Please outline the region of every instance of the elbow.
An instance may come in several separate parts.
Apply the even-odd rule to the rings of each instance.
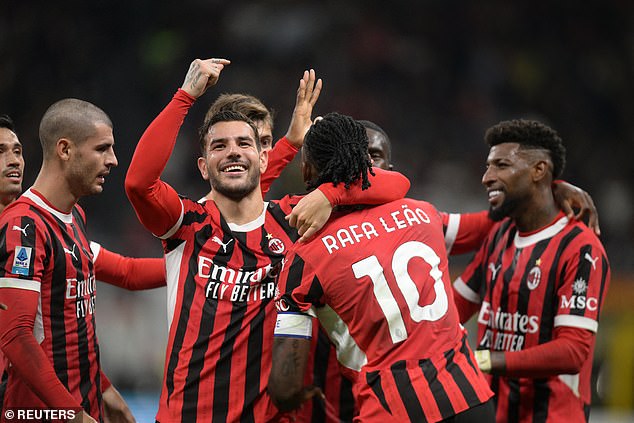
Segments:
[[[561,374],[576,374],[581,372],[583,366],[587,361],[590,355],[590,348],[585,346],[576,350],[572,350],[569,355],[569,358],[566,363],[561,370]]]
[[[124,187],[126,194],[130,200],[139,197],[141,193],[145,191],[147,187],[144,187],[137,178],[132,175],[128,172],[125,179],[124,183]]]

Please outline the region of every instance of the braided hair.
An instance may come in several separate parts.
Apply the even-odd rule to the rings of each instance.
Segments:
[[[362,189],[367,189],[370,185],[368,173],[374,175],[368,152],[368,137],[364,126],[349,116],[334,112],[328,114],[311,126],[305,137],[303,146],[307,162],[313,165],[318,174],[314,181],[308,181],[308,187],[312,189],[323,183],[332,182],[335,186],[339,183],[344,183],[346,188],[360,179],[362,180]]]

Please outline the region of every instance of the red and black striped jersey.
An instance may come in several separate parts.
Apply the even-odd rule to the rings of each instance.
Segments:
[[[485,379],[475,364],[472,353],[465,341],[465,333],[459,322],[451,291],[441,216],[429,203],[404,198],[384,205],[334,215],[322,230],[308,242],[294,245],[287,255],[279,281],[278,312],[310,313],[316,316],[337,348],[340,363],[353,371],[360,372],[354,390],[361,421],[379,421],[396,417],[406,421],[439,421],[484,402],[492,396]]]
[[[284,217],[290,211],[289,200],[282,203],[266,202],[261,216],[249,224],[240,226],[226,223],[213,201],[199,203],[183,198],[183,220],[172,232],[163,236],[167,272],[169,333],[163,386],[157,420],[161,422],[234,421],[264,421],[270,402],[266,394],[266,386],[270,369],[273,327],[275,323],[273,302],[278,275],[285,252],[298,237],[296,230],[290,227]]]
[[[596,333],[600,311],[609,285],[610,271],[607,256],[598,238],[583,223],[569,221],[561,212],[553,223],[538,231],[527,234],[520,233],[510,218],[496,224],[474,259],[454,284],[457,293],[472,302],[482,304],[478,316],[478,348],[505,351],[510,354],[515,351],[523,351],[552,340],[555,328],[564,327],[583,329]],[[579,374],[561,374],[539,379],[499,377],[491,377],[491,386],[497,394],[497,421],[531,421],[550,422],[587,421],[591,394],[592,349]]]
[[[32,334],[52,366],[56,377],[84,409],[99,422],[101,418],[101,406],[99,350],[95,322],[96,285],[93,267],[93,257],[86,234],[86,219],[83,211],[77,204],[68,215],[56,210],[36,191],[29,189],[2,213],[0,223],[0,286],[3,298],[17,297],[24,293],[39,292],[39,304],[30,321],[20,323],[32,325]],[[16,370],[14,364],[9,364],[3,407],[37,408],[47,406],[36,393],[38,389],[48,389],[42,386],[32,389]]]

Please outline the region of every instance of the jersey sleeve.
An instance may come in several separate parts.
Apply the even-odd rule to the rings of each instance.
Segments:
[[[148,127],[142,136],[136,148],[126,176],[125,185],[126,192],[142,224],[155,235],[164,238],[177,229],[182,219],[183,207],[180,199],[174,188],[159,179],[173,151],[179,130],[190,108],[196,100],[180,88],[165,108]]]
[[[374,167],[372,169],[375,175],[369,174],[370,187],[363,191],[360,180],[353,184],[347,190],[343,184],[335,185],[331,183],[321,184],[318,189],[323,192],[333,206],[340,205],[367,204],[383,204],[392,201],[404,198],[410,187],[410,182],[408,178],[397,172],[384,170]]]
[[[565,250],[566,258],[563,262],[562,269],[564,273],[563,281],[557,292],[559,304],[557,314],[554,320],[554,327],[565,326],[588,330],[596,333],[598,326],[599,315],[608,287],[610,279],[610,268],[606,255],[597,238],[586,230],[584,234],[584,239],[574,243]]]
[[[70,394],[57,377],[54,368],[39,344],[43,340],[34,331],[34,324],[40,299],[42,277],[49,247],[44,230],[37,226],[35,219],[26,217],[5,216],[0,221],[3,227],[1,242],[5,248],[0,249],[0,300],[8,309],[0,312],[0,347],[13,366],[16,372],[45,403],[48,407],[80,407],[78,401]]]
[[[475,213],[449,213],[441,212],[445,237],[445,242],[448,254],[455,255],[467,253],[475,251],[482,245],[494,223],[488,216],[487,210]]]
[[[593,333],[582,329],[567,327],[560,327],[554,329],[553,340],[533,347],[517,351],[504,351],[506,367],[504,375],[508,377],[519,377],[542,378],[562,374],[577,374],[592,352],[595,337]]]
[[[263,196],[268,192],[274,180],[278,178],[284,169],[294,158],[299,150],[291,144],[285,136],[276,142],[274,146],[269,152],[267,169],[261,177],[260,185]]]
[[[103,248],[99,243],[91,242],[90,246],[93,253],[93,259],[95,266],[95,277],[100,281],[129,290],[139,290],[156,288],[166,286],[166,271],[164,258],[134,258],[123,256]]]

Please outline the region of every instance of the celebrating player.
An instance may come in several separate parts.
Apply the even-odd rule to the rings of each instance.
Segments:
[[[547,126],[535,121],[515,120],[502,122],[488,129],[484,137],[490,148],[482,181],[488,192],[491,218],[498,221],[472,262],[454,284],[456,301],[463,322],[478,311],[478,363],[482,370],[491,374],[490,383],[497,396],[497,422],[533,422],[588,421],[590,405],[590,385],[594,345],[600,311],[609,285],[610,270],[605,251],[596,235],[582,223],[571,220],[558,209],[551,194],[552,180],[560,175],[565,165],[565,149],[558,134]]]
[[[192,422],[216,419],[223,421],[249,420],[259,422],[273,418],[277,413],[265,393],[271,358],[271,337],[275,320],[273,299],[276,285],[274,278],[279,270],[284,253],[298,236],[284,218],[298,198],[288,198],[281,202],[263,202],[259,178],[267,164],[267,153],[259,147],[257,127],[244,115],[229,111],[216,114],[205,123],[201,131],[204,148],[204,162],[199,168],[204,179],[209,180],[213,191],[213,200],[200,203],[179,196],[160,176],[172,152],[181,124],[194,101],[216,82],[222,70],[229,62],[223,58],[193,61],[183,84],[172,100],[147,129],[138,144],[126,177],[126,191],[142,223],[153,233],[163,239],[167,265],[169,334],[163,387],[157,417],[158,422]],[[372,191],[376,196],[375,201],[384,201],[385,191],[394,196],[403,196],[410,184],[400,175],[389,176],[382,185],[378,175],[374,180],[377,188],[364,195],[363,202],[372,201]],[[332,186],[319,187],[335,199]]]

